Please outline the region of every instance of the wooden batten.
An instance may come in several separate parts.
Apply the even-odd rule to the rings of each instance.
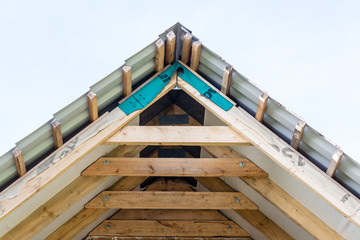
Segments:
[[[302,120],[300,120],[295,127],[295,128],[292,139],[290,145],[291,146],[295,149],[297,149],[301,140],[306,124],[306,122]]]
[[[191,57],[190,68],[195,71],[198,71],[200,59],[202,44],[200,41],[195,41],[192,45]]]
[[[155,71],[157,72],[161,71],[164,67],[165,49],[165,44],[163,40],[161,39],[160,39],[156,41],[156,47],[155,64]]]
[[[186,64],[188,65],[189,64],[191,49],[192,38],[192,34],[188,32],[188,33],[185,34],[183,39],[182,52],[181,61]]]
[[[123,95],[126,96],[130,95],[132,91],[132,80],[131,67],[125,65],[122,70],[123,88]]]
[[[166,65],[171,64],[174,62],[175,56],[175,52],[176,36],[174,32],[172,31],[170,31],[166,36],[166,46],[165,50],[166,52],[165,57],[165,61]]]
[[[92,91],[90,91],[87,95],[88,100],[89,118],[91,122],[93,122],[98,119],[98,113],[97,98],[96,94]]]
[[[335,153],[333,155],[328,168],[326,172],[330,177],[333,177],[339,165],[343,155],[343,151],[341,149],[337,149]]]
[[[229,94],[232,80],[233,67],[231,65],[227,65],[224,69],[222,83],[221,92],[227,95]]]
[[[16,148],[12,151],[13,158],[16,166],[17,172],[19,177],[23,176],[26,172],[26,168],[22,153],[20,149]]]
[[[52,132],[54,144],[55,148],[58,148],[63,145],[63,141],[61,129],[61,124],[58,120],[54,119],[51,123]]]
[[[263,120],[266,109],[268,98],[269,96],[267,92],[264,92],[259,98],[258,105],[255,117],[255,119],[259,121],[260,122],[264,121]]]

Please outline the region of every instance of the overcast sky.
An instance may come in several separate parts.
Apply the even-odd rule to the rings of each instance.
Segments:
[[[158,35],[178,21],[190,29],[208,47],[221,56],[241,73],[255,83],[288,108],[302,117],[313,127],[339,146],[352,157],[360,161],[360,131],[357,122],[359,118],[360,63],[360,1],[223,1],[147,1],[134,3],[134,1],[15,1],[0,0],[0,156],[13,147],[15,143],[52,118],[52,114],[64,107],[84,93],[88,91],[89,87],[123,64],[124,60],[131,56],[156,39]]]

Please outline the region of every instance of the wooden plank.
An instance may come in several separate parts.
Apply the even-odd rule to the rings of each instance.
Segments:
[[[270,202],[287,216],[300,226],[312,236],[317,239],[341,239],[343,238],[314,214],[297,201],[276,184],[269,179],[262,179],[246,177],[241,177],[242,180]],[[211,155],[215,157],[227,157],[231,158],[236,157],[242,157],[239,154],[229,147],[205,147],[205,150]],[[230,191],[227,187],[224,191]],[[220,190],[216,188],[212,190]],[[214,185],[214,183],[210,183]]]
[[[75,237],[84,229],[107,211],[107,209],[83,209],[45,239],[49,240],[62,239],[72,239]],[[146,180],[146,177],[123,177],[115,184],[110,188],[113,191],[117,191],[132,190],[144,181]],[[16,237],[12,239],[17,239]],[[24,238],[19,238],[22,239]]]
[[[248,237],[140,237],[138,236],[134,237],[114,236],[103,236],[95,235],[93,236],[89,236],[85,239],[88,240],[132,240],[136,237],[136,240],[252,240],[252,238]]]
[[[181,61],[186,64],[188,65],[189,64],[191,49],[192,38],[192,34],[188,32],[188,33],[185,34],[183,39],[182,52]]]
[[[59,121],[55,119],[51,122],[52,136],[53,134],[54,147],[57,148],[61,147],[63,145],[63,141],[61,129],[61,125]]]
[[[164,67],[165,49],[165,45],[163,40],[161,39],[160,39],[156,41],[156,47],[155,64],[155,71],[157,72],[161,71]]]
[[[84,206],[87,208],[113,208],[136,209],[239,209],[256,210],[257,206],[250,201],[242,194],[238,192],[184,192],[162,191],[124,191],[120,192],[112,191],[104,191]]]
[[[144,220],[106,220],[93,230],[89,235],[108,235],[137,236],[200,236],[198,237],[207,236],[240,236],[249,237],[250,235],[242,228],[232,221],[166,221]]]
[[[132,91],[132,77],[131,68],[132,67],[124,65],[126,66],[123,66],[122,71],[123,91],[123,95],[126,96],[130,95]]]
[[[166,50],[165,59],[165,63],[167,64],[171,64],[174,62],[175,52],[176,36],[174,32],[172,31],[170,31],[166,36],[166,45],[165,52]]]
[[[232,80],[233,68],[231,65],[227,65],[224,69],[222,83],[221,92],[227,95],[229,94]]]
[[[226,126],[126,126],[107,140],[104,144],[141,145],[165,145],[172,146],[176,145],[189,146],[216,145],[235,145],[250,146],[249,142],[244,139],[240,134],[236,133],[230,128]]]
[[[202,44],[200,41],[195,41],[192,45],[192,51],[191,55],[190,68],[194,70],[194,71],[198,71],[200,59]]]
[[[12,151],[13,158],[16,166],[17,172],[19,177],[23,176],[26,172],[26,168],[22,153],[20,149],[16,148]]]
[[[236,214],[237,213],[269,239],[273,240],[278,239],[294,239],[282,229],[275,223],[258,210],[253,211],[245,210],[236,210]],[[222,180],[219,178],[196,178],[201,184],[211,191],[222,192],[230,192],[234,190]],[[221,148],[219,147],[210,147],[213,148]]]
[[[189,220],[198,221],[222,221],[228,219],[219,212],[220,211],[214,210],[176,210],[170,209],[172,210],[152,209],[122,209],[110,218],[112,220],[161,220],[159,221],[168,220],[173,221],[186,220],[191,221]]]
[[[255,176],[266,177],[267,174],[246,158],[109,158],[101,158],[94,163],[82,173],[82,175],[89,176],[158,176],[171,177],[175,176],[194,177],[226,177]]]
[[[331,177],[333,177],[339,165],[343,155],[343,151],[341,149],[337,149],[335,153],[333,155],[328,168],[326,172],[326,174],[330,176]]]
[[[289,144],[288,144],[256,120],[244,110],[239,107],[233,107],[227,111],[223,110],[209,99],[201,94],[184,80],[178,77],[177,85],[201,104],[221,120],[233,129],[245,137],[257,148],[289,173],[295,177],[315,193],[319,195],[324,200],[345,217],[355,224],[360,227],[360,200],[349,191],[335,181],[323,172],[309,160],[298,152],[292,150]],[[194,73],[207,84],[208,82],[195,72]],[[188,69],[186,65],[181,65]]]
[[[96,94],[92,91],[91,91],[87,94],[88,102],[89,116],[90,122],[93,122],[98,119],[98,113],[97,98]]]
[[[192,187],[185,179],[178,177],[173,178],[159,177],[160,178],[156,178],[156,180],[147,186],[146,186],[145,190],[148,191],[172,191],[183,192],[188,191],[193,192],[194,190]]]
[[[305,125],[306,127],[306,122],[302,120],[301,120],[296,124],[292,139],[290,145],[292,147],[295,149],[297,149],[301,140],[304,131]]]
[[[264,121],[263,120],[266,109],[268,98],[269,97],[268,93],[264,92],[259,98],[258,105],[255,117],[255,119],[259,121],[260,122]]]

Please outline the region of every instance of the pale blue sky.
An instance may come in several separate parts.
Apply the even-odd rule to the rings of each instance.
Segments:
[[[360,1],[201,1],[194,3],[190,1],[145,1],[141,2],[123,1],[9,1],[0,0],[0,81],[1,85],[0,104],[0,155],[9,150],[18,141],[52,118],[52,114],[59,110],[87,91],[90,86],[123,64],[124,60],[140,50],[148,44],[156,39],[158,34],[179,21],[190,29],[205,45],[225,59],[244,75],[263,89],[285,106],[302,117],[313,127],[339,146],[352,157],[360,161],[360,131],[357,123],[359,116],[358,98],[360,87]]]

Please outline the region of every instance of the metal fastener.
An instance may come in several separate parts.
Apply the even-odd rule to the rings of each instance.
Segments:
[[[106,225],[106,229],[110,229],[112,227],[110,225]]]
[[[235,201],[236,203],[240,203],[240,199],[238,198],[236,198]]]
[[[239,165],[240,167],[244,167],[245,165],[245,163],[243,161],[239,163]]]
[[[107,161],[106,159],[104,162],[105,165],[108,165],[109,163],[108,159]]]
[[[108,196],[105,196],[104,199],[104,201],[108,201],[109,200]]]
[[[228,226],[228,230],[231,231],[232,229],[232,227],[230,226]]]

